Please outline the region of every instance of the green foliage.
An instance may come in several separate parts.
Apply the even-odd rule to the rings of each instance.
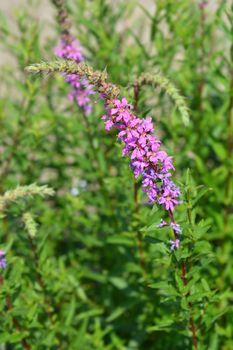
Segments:
[[[49,79],[27,74],[24,69],[28,65],[45,60],[54,61],[53,48],[59,40],[59,30],[47,33],[43,27],[46,21],[42,16],[36,21],[30,11],[37,8],[36,1],[26,1],[14,15],[14,31],[2,12],[0,16],[0,40],[4,51],[9,53],[11,60],[1,68],[0,132],[1,136],[0,187],[0,248],[6,250],[7,268],[0,271],[0,343],[3,349],[135,350],[196,349],[192,325],[195,324],[198,349],[229,350],[233,349],[232,304],[233,265],[232,152],[232,75],[233,70],[232,7],[225,1],[217,1],[213,10],[209,4],[202,8],[193,0],[151,0],[148,6],[141,2],[117,0],[116,5],[106,0],[84,1],[66,1],[73,31],[84,48],[88,64],[100,72],[101,79],[107,76],[133,102],[134,84],[147,75],[149,82],[139,84],[139,116],[151,115],[164,148],[173,156],[176,167],[176,181],[181,184],[183,204],[177,209],[176,218],[183,228],[181,248],[172,253],[168,243],[174,236],[168,227],[158,229],[157,225],[164,214],[160,208],[150,206],[140,188],[140,181],[135,183],[127,160],[123,158],[114,132],[106,133],[100,118],[104,112],[103,104],[93,95],[94,110],[87,118],[76,105],[66,99],[69,88],[59,73]],[[156,79],[152,79],[154,72],[160,72]]]

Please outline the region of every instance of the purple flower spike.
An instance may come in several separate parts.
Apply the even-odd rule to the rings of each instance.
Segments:
[[[181,240],[177,239],[174,241],[175,240],[170,240],[171,247],[170,248],[173,252],[175,249],[179,249],[180,245],[180,241]]]
[[[174,169],[172,161],[172,157],[168,156],[166,152],[161,149],[161,143],[153,134],[154,130],[151,118],[141,119],[136,117],[133,113],[132,107],[125,97],[121,100],[116,99],[112,101],[108,101],[109,105],[106,102],[106,108],[107,114],[101,118],[105,120],[105,127],[108,131],[115,127],[119,131],[118,136],[124,146],[122,154],[129,157],[131,161],[130,166],[134,173],[135,177],[142,176],[142,190],[147,193],[148,198],[151,203],[156,203],[162,205],[165,210],[169,212],[170,218],[174,209],[181,202],[179,198],[181,194],[179,189],[170,178]],[[176,234],[181,234],[181,228],[174,221],[171,225]],[[179,248],[180,241],[177,239],[171,242],[171,250]],[[157,227],[162,227],[168,225],[163,219]]]
[[[76,101],[79,107],[83,109],[86,114],[90,114],[92,108],[91,101],[89,97],[91,95],[94,93],[92,88],[85,79],[80,79],[80,77],[75,74],[69,74],[65,75],[66,81],[71,86],[71,90],[67,97],[71,101]],[[83,62],[84,58],[79,42],[73,38],[69,43],[63,40],[61,42],[57,48],[55,48],[55,52],[56,56],[65,59],[72,60],[78,63]]]
[[[152,203],[156,202],[164,207],[168,211],[173,211],[176,205],[180,203],[179,199],[180,193],[179,189],[169,178],[174,167],[172,163],[172,157],[169,157],[166,152],[161,150],[160,140],[153,136],[154,130],[151,118],[142,119],[138,118],[133,114],[132,105],[130,105],[125,97],[121,98],[123,100],[115,99],[110,107],[106,105],[107,115],[102,117],[105,121],[105,127],[107,131],[114,127],[119,130],[118,137],[124,145],[123,151],[123,155],[130,157],[131,161],[130,166],[134,173],[135,177],[142,175],[142,185],[143,191],[147,193],[149,199]]]
[[[5,269],[6,267],[6,266],[5,251],[1,250],[0,251],[0,269]]]

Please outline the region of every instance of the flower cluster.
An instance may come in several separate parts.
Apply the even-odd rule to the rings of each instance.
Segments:
[[[76,101],[79,106],[84,110],[86,114],[90,113],[92,108],[91,105],[90,95],[94,94],[92,88],[89,84],[85,79],[81,79],[78,75],[74,74],[66,74],[65,77],[67,83],[71,85],[71,90],[68,96],[70,101]],[[83,54],[78,42],[73,38],[67,42],[62,40],[59,46],[55,50],[56,56],[65,59],[72,60],[78,63],[84,60]]]
[[[107,114],[101,118],[106,120],[105,127],[108,131],[113,127],[119,130],[118,137],[124,144],[123,155],[130,157],[131,161],[130,166],[134,173],[135,177],[142,176],[142,190],[146,192],[150,202],[162,205],[171,215],[176,205],[180,203],[179,198],[181,194],[179,189],[170,178],[174,169],[172,162],[172,158],[168,156],[166,152],[162,150],[160,141],[153,135],[154,131],[151,118],[142,119],[138,118],[133,114],[132,108],[125,97],[121,101],[117,99],[106,106]],[[171,242],[171,249],[179,248],[179,242],[178,236],[181,232],[180,226],[172,220],[171,226],[175,234],[176,240]],[[158,227],[161,227],[168,225],[163,219]]]
[[[174,249],[178,249],[180,245],[180,239],[178,238],[179,236],[182,232],[180,225],[175,222],[172,221],[170,224],[170,228],[171,227],[175,235],[176,239],[174,240],[170,240],[171,248],[172,252]],[[159,228],[162,228],[169,225],[167,222],[162,219],[161,219],[160,223],[156,226]]]
[[[2,269],[6,268],[6,262],[5,255],[5,251],[1,250],[0,251],[0,269]]]

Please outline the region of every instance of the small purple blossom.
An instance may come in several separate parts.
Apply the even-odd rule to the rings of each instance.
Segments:
[[[79,107],[80,107],[84,110],[86,114],[90,114],[91,110],[92,110],[91,101],[89,96],[94,93],[92,88],[85,79],[80,79],[79,75],[73,74],[69,74],[64,76],[67,83],[71,85],[71,90],[67,97],[71,101],[76,101]],[[55,48],[55,52],[56,56],[65,59],[72,60],[78,63],[83,62],[84,58],[79,42],[73,38],[67,42],[62,40],[59,45]]]
[[[158,203],[163,205],[164,209],[168,211],[173,211],[176,205],[180,204],[180,200],[178,198],[181,196],[179,188],[175,185],[173,181],[172,181],[166,177],[163,181],[162,189],[160,198],[158,199]]]
[[[174,250],[179,248],[180,246],[180,240],[178,239],[174,239],[176,240],[170,240],[171,247],[170,248],[173,252]]]
[[[177,196],[176,194],[172,193],[172,191],[167,188],[164,188],[158,200],[158,203],[163,205],[166,210],[169,211],[173,211],[175,207],[179,202],[176,198]]]
[[[175,223],[176,222],[171,222],[171,226],[174,232],[179,235],[180,233],[181,235],[182,230],[179,224]]]
[[[82,50],[78,41],[73,38],[71,38],[73,39],[68,41],[70,42],[67,42],[63,40],[60,43],[55,49],[54,51],[56,55],[57,56],[61,58],[66,59],[73,60],[77,62],[80,62],[84,60],[84,57],[82,53]]]
[[[161,218],[160,223],[155,227],[160,228],[161,228],[165,226],[168,226],[167,222],[165,221]]]
[[[6,266],[5,251],[1,250],[0,251],[0,269],[5,269],[6,267]]]

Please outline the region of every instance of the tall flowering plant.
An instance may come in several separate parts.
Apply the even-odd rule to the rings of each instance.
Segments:
[[[26,68],[30,72],[41,72],[45,71],[52,72],[58,72],[75,75],[87,79],[89,83],[95,86],[101,97],[104,101],[107,114],[101,117],[105,122],[105,128],[108,132],[113,127],[119,131],[118,138],[124,143],[123,156],[130,156],[130,166],[134,173],[135,177],[142,176],[142,185],[143,191],[147,193],[150,202],[159,204],[167,211],[170,219],[170,225],[174,233],[174,240],[170,241],[172,250],[179,248],[181,228],[179,224],[175,222],[173,212],[175,207],[180,203],[180,190],[170,178],[174,169],[171,158],[165,151],[161,150],[161,144],[159,140],[153,136],[154,130],[151,118],[141,119],[134,115],[132,106],[124,96],[122,100],[117,99],[120,93],[119,88],[111,83],[107,82],[107,76],[105,72],[95,71],[85,63],[77,64],[73,62],[64,61],[62,62],[53,62],[49,63],[35,64]],[[163,219],[157,227],[162,227],[168,225]]]
[[[142,175],[142,190],[147,193],[150,202],[159,204],[168,212],[170,220],[170,225],[174,233],[174,239],[170,241],[171,247],[171,251],[180,247],[180,236],[181,230],[180,225],[176,223],[173,215],[174,207],[180,203],[180,190],[171,179],[174,168],[171,157],[169,157],[165,151],[161,150],[161,142],[153,135],[154,130],[151,118],[141,119],[135,116],[132,105],[130,105],[125,97],[121,100],[112,98],[106,90],[109,85],[103,84],[100,94],[104,101],[107,114],[101,118],[106,121],[105,128],[108,132],[113,127],[119,131],[118,138],[124,144],[123,155],[130,157],[130,165],[136,178]],[[61,33],[61,41],[59,45],[55,50],[55,54],[61,58],[74,61],[78,64],[84,61],[82,49],[79,44],[70,33],[71,24],[69,20],[64,0],[53,0],[53,3],[57,9],[57,15],[59,26]],[[76,74],[68,74],[63,72],[66,78],[66,82],[70,84],[71,90],[68,96],[71,101],[77,101],[78,105],[88,114],[91,110],[91,102],[89,96],[94,93],[87,78]],[[181,112],[183,119],[187,124],[188,116],[186,106],[181,96],[167,79],[162,79],[158,73],[156,77],[160,84],[176,102],[178,108]],[[142,84],[151,79],[150,75],[142,78],[140,83]],[[158,228],[169,225],[162,218]]]
[[[142,176],[142,190],[147,193],[148,198],[151,203],[156,203],[162,206],[168,214],[170,224],[162,219],[158,226],[160,228],[170,225],[174,233],[174,239],[170,241],[172,251],[177,250],[180,246],[180,240],[181,228],[174,218],[174,208],[181,202],[180,197],[181,195],[180,190],[171,179],[174,168],[171,157],[165,151],[161,149],[161,142],[153,135],[154,130],[151,118],[142,119],[137,117],[134,112],[131,104],[129,104],[126,98],[119,99],[120,89],[111,83],[107,82],[107,77],[106,72],[95,71],[85,63],[77,64],[67,61],[57,62],[35,64],[27,67],[27,71],[33,73],[46,72],[50,73],[57,72],[68,74],[75,74],[88,80],[91,84],[95,86],[101,97],[104,101],[106,113],[102,118],[105,122],[105,128],[108,132],[114,127],[118,132],[117,138],[124,144],[122,155],[130,157],[130,165],[136,177]],[[194,346],[197,350],[197,339],[196,328],[193,317],[190,311],[189,322]],[[184,260],[181,265],[181,279],[185,288],[188,285],[187,274],[187,266]],[[188,307],[192,310],[192,304],[189,302]]]

